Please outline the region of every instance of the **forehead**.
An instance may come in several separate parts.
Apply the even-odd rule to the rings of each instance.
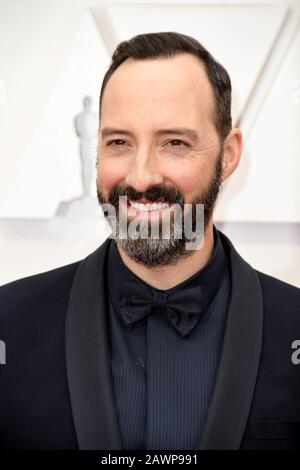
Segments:
[[[162,124],[177,116],[182,117],[194,124],[199,120],[203,121],[210,119],[214,101],[213,92],[203,63],[193,55],[184,53],[171,58],[162,58],[150,60],[138,60],[128,59],[119,66],[109,79],[103,94],[101,108],[101,123],[111,124],[117,119],[135,122],[141,120],[145,125],[148,119],[153,123]]]

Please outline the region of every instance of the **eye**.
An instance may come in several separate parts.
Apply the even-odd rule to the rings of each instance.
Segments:
[[[187,144],[183,141],[179,139],[174,139],[168,142],[168,143],[173,145],[170,146],[181,146],[182,143],[183,146],[187,146]]]
[[[124,140],[120,139],[114,139],[109,141],[108,141],[106,145],[109,146],[113,144],[115,144],[117,146],[122,146],[125,142]]]

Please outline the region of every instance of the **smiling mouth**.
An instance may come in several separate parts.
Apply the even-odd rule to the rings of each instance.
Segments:
[[[132,201],[128,199],[127,200],[127,207],[136,211],[141,212],[150,212],[168,209],[169,208],[171,204],[158,200],[154,202],[143,199],[136,201]]]

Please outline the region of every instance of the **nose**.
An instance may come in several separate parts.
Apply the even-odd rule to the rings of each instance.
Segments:
[[[164,180],[163,174],[162,174],[159,163],[155,155],[151,154],[150,151],[141,150],[136,153],[131,163],[125,178],[126,185],[131,186],[138,192],[144,192],[150,187],[156,185],[162,184]]]

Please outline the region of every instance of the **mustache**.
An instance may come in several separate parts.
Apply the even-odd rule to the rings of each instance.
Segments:
[[[174,188],[168,188],[164,186],[159,185],[151,187],[144,192],[137,192],[133,187],[129,186],[125,188],[119,186],[115,186],[110,193],[108,200],[108,202],[115,206],[118,205],[119,200],[119,196],[125,196],[132,201],[137,201],[141,199],[146,199],[150,202],[155,202],[159,200],[165,203],[173,204],[177,203],[183,206],[184,202],[184,198],[181,192]]]

